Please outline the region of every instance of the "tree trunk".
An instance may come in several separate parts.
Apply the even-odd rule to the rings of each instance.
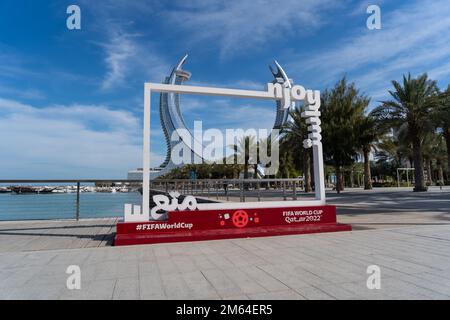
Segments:
[[[443,162],[439,161],[437,162],[438,170],[438,178],[439,182],[438,180],[440,186],[443,186],[444,184],[444,179],[442,163]]]
[[[354,171],[352,166],[350,173],[350,187],[353,188],[354,188]]]
[[[343,180],[343,176],[340,165],[335,167],[336,171],[336,189],[337,193],[339,193],[344,190]]]
[[[369,154],[369,150],[365,149],[363,150],[364,158],[364,189],[367,190],[371,190],[372,188],[372,183],[371,172]]]
[[[258,164],[254,164],[254,179],[257,179],[258,177]]]
[[[450,172],[450,128],[446,127],[448,128],[444,128],[443,133],[444,133],[444,137],[446,142],[447,152],[448,172],[449,174]]]
[[[425,184],[424,175],[424,165],[422,152],[422,148],[420,139],[416,134],[413,139],[413,157],[415,182],[414,191],[417,192],[427,191],[427,188]]]
[[[305,192],[310,192],[311,190],[311,176],[310,172],[311,168],[311,160],[309,150],[307,150],[305,149],[303,153],[303,168],[305,180]]]
[[[433,184],[432,172],[431,159],[432,158],[427,157],[426,161],[427,171],[428,184],[431,185]]]
[[[249,161],[245,160],[244,169],[244,179],[248,179],[248,162]]]

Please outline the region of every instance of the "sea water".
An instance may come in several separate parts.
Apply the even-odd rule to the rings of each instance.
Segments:
[[[0,193],[0,220],[25,220],[48,219],[73,219],[76,215],[76,202],[77,198],[76,193],[26,194]],[[137,192],[128,192],[124,193],[120,192],[113,193],[88,192],[80,194],[80,218],[119,217],[123,217],[124,207],[124,203],[138,204],[142,204],[142,196]]]

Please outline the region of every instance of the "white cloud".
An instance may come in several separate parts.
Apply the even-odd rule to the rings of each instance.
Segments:
[[[40,100],[45,99],[45,94],[40,90],[33,88],[24,88],[18,89],[13,87],[0,84],[0,94],[2,94],[16,97],[26,99],[31,99]]]
[[[247,99],[230,99],[217,97],[212,99],[210,98],[181,98],[181,110],[185,118],[187,127],[193,128],[193,121],[198,120],[203,120],[204,128],[231,129],[236,129],[240,128],[245,129],[251,128],[260,129],[271,129],[274,123],[276,112],[276,107],[274,102],[250,101]]]
[[[101,45],[105,52],[105,57],[104,61],[107,69],[105,76],[101,85],[102,89],[109,90],[119,86],[127,86],[134,85],[139,79],[142,83],[145,81],[162,81],[169,69],[168,65],[165,61],[147,41],[146,45],[139,34],[131,34],[118,29],[107,34],[107,42]]]
[[[331,70],[335,72],[339,72],[353,70],[365,65],[384,61],[402,54],[411,52],[410,50],[414,48],[420,48],[424,45],[428,46],[436,41],[440,41],[444,35],[441,32],[447,31],[450,26],[450,20],[445,18],[450,14],[450,7],[444,5],[446,0],[429,2],[425,4],[422,2],[399,9],[389,14],[383,15],[383,28],[378,31],[372,31],[365,29],[363,33],[346,40],[339,42],[339,46],[334,50],[326,50],[321,54],[315,55],[315,57],[308,60],[305,64],[309,69]]]
[[[335,45],[328,50],[324,49],[320,52],[308,52],[308,58],[305,54],[292,56],[288,59],[292,61],[286,68],[292,72],[299,74],[308,74],[313,77],[316,85],[332,85],[337,78],[350,73],[349,80],[356,80],[357,85],[364,91],[371,95],[375,93],[379,96],[381,91],[387,93],[387,89],[391,87],[391,80],[400,78],[404,73],[421,73],[432,69],[435,76],[448,76],[449,72],[434,70],[439,64],[443,64],[450,59],[450,37],[448,31],[450,27],[450,7],[447,0],[438,0],[426,2],[420,1],[410,2],[391,12],[382,11],[382,29],[371,31],[362,26],[360,30],[355,31],[354,35],[345,39],[338,39]]]
[[[22,77],[36,76],[36,73],[30,70],[29,65],[29,61],[21,54],[9,46],[7,46],[0,42],[0,77],[6,79],[19,79]]]
[[[126,73],[129,72],[127,63],[136,53],[136,49],[133,41],[126,35],[119,35],[112,38],[109,43],[105,44],[104,47],[106,53],[105,62],[108,69],[102,84],[102,89],[109,89],[118,84],[122,84],[125,79]]]
[[[264,90],[266,84],[261,82],[262,83],[251,80],[245,79],[241,79],[239,80],[233,81],[211,82],[207,82],[194,80],[190,80],[187,84],[189,85],[200,86],[210,87],[229,88],[235,89],[256,90]]]
[[[87,105],[37,107],[10,100],[0,99],[0,150],[2,150],[2,165],[0,169],[0,175],[3,179],[34,178],[51,178],[55,179],[76,178],[125,178],[128,170],[140,166],[142,153],[140,120],[127,111],[113,110],[105,106]],[[161,156],[152,155],[152,164],[163,160]]]
[[[264,90],[266,85],[267,84],[256,82],[257,81],[248,80],[242,79],[244,80],[238,80],[235,84],[235,88],[250,90]]]
[[[381,7],[386,1],[387,0],[379,0],[375,1],[371,0],[363,0],[359,2],[361,3],[355,5],[353,10],[350,12],[350,16],[354,17],[359,15],[359,16],[367,14],[367,8],[371,5],[377,5]]]
[[[106,70],[100,86],[105,91],[125,86],[134,86],[138,83],[141,84],[146,81],[162,81],[169,68],[164,58],[158,51],[156,43],[148,40],[152,30],[140,29],[142,32],[135,32],[137,22],[147,23],[149,18],[157,11],[161,4],[154,2],[146,2],[131,0],[112,0],[98,1],[80,0],[83,6],[94,19],[90,26],[92,31],[98,33],[100,40],[95,42],[104,50],[104,63]]]
[[[244,1],[240,0],[217,0],[213,1],[179,1],[176,9],[166,13],[172,23],[187,29],[189,36],[189,41],[195,40],[200,41],[212,40],[219,45],[222,59],[229,55],[244,52],[280,39],[287,33],[293,34],[297,36],[305,32],[319,27],[327,22],[324,16],[326,11],[337,6],[336,1],[324,0],[287,0],[282,2],[267,0]]]
[[[441,79],[447,77],[449,77],[450,73],[450,62],[448,62],[444,64],[434,68],[428,71],[428,74],[430,78],[435,79]],[[446,89],[449,84],[450,86],[450,80],[448,83],[444,83],[443,85],[443,89]]]
[[[41,58],[22,52],[15,48],[0,43],[0,94],[4,97],[9,97],[23,99],[42,100],[47,98],[47,94],[43,90],[43,86],[48,85],[53,86],[57,83],[81,81],[84,83],[94,83],[95,81],[90,78],[65,70],[60,69],[59,67],[49,63]],[[45,65],[45,71],[42,69]]]

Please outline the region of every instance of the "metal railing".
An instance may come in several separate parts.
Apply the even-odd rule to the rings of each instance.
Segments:
[[[142,186],[142,180],[110,179],[59,179],[51,180],[45,179],[23,180],[0,180],[0,220],[33,220],[56,219],[71,219],[109,217],[122,217],[124,203],[138,203],[143,201],[138,189]]]
[[[176,179],[164,180],[166,179],[159,179],[152,181],[152,187],[167,192],[176,190],[183,194],[191,194],[197,196],[209,198],[213,198],[224,201],[236,201],[245,202],[248,197],[254,198],[261,202],[262,199],[281,198],[284,200],[290,198],[295,200],[300,195],[303,188],[303,179],[299,178],[293,179],[200,179],[196,180]]]
[[[138,204],[142,202],[142,180],[114,179],[81,179],[77,180],[0,180],[0,220],[69,219],[108,217],[122,217],[124,203],[134,203]],[[295,179],[199,179],[195,180],[181,179],[156,179],[151,181],[150,186],[151,191],[166,193],[176,191],[183,195],[190,194],[202,201],[226,202],[225,201],[239,202],[254,201],[295,200],[299,197],[311,197],[315,195],[302,192],[303,186],[303,178]]]

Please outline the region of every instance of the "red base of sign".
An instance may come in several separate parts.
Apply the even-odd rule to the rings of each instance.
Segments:
[[[161,221],[118,223],[114,246],[126,245],[145,244],[175,242],[207,240],[287,235],[298,234],[344,231],[353,230],[350,225],[336,223],[336,206],[327,206],[270,208],[231,210],[179,211],[171,212],[168,220]]]

